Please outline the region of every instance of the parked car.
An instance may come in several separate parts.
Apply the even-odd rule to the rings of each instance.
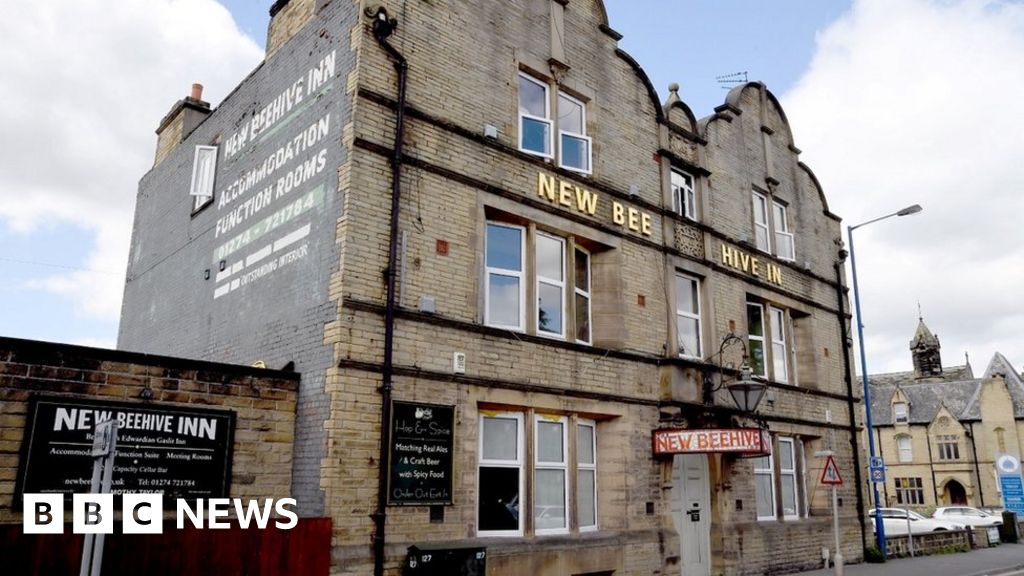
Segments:
[[[953,522],[973,527],[981,527],[998,526],[1002,525],[1002,517],[988,514],[976,508],[963,506],[955,506],[951,507],[941,507],[936,509],[932,516],[935,519]]]
[[[960,530],[964,529],[964,525],[955,522],[927,518],[915,512],[897,508],[881,508],[881,514],[886,535],[896,536],[908,534],[908,514],[909,518],[910,534],[916,534]],[[872,520],[872,528],[874,528],[875,509],[870,509],[869,516]]]
[[[1001,507],[980,507],[977,509],[989,515],[1001,518],[1003,513],[1005,509]]]

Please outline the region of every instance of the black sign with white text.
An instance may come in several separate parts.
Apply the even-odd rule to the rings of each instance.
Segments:
[[[429,404],[400,402],[395,401],[392,406],[390,474],[388,492],[388,505],[429,505],[452,504],[453,443],[454,437],[454,406],[442,406]]]
[[[17,481],[16,500],[20,505],[22,493],[64,493],[69,500],[71,493],[89,493],[93,464],[92,452],[94,430],[97,423],[109,420],[118,421],[116,455],[114,462],[112,493],[163,493],[166,499],[228,497],[231,475],[231,461],[235,416],[231,411],[198,409],[153,403],[141,404],[61,397],[37,396],[30,402]]]

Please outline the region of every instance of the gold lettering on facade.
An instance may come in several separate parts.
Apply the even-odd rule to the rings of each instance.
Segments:
[[[546,197],[548,200],[553,202],[555,199],[555,178],[552,176],[546,176],[542,173],[538,173],[538,195],[542,197]]]
[[[727,266],[759,278],[764,278],[771,283],[782,286],[782,271],[780,267],[769,262],[763,262],[757,257],[722,244],[721,249],[721,261],[722,265]],[[762,276],[762,263],[764,273]]]
[[[734,256],[736,252],[729,247],[723,244],[721,247],[722,249],[721,261],[723,265],[730,266],[735,266]]]
[[[613,222],[621,226],[625,224],[625,208],[621,204],[614,200],[612,203]]]
[[[599,197],[597,193],[575,185],[569,181],[561,180],[538,171],[537,188],[537,195],[552,203],[569,208],[575,208],[578,212],[593,216],[598,211]],[[627,206],[613,200],[611,204],[612,212],[611,217],[613,222],[618,226],[625,227],[634,232],[647,236],[652,235],[652,216],[636,208]]]
[[[577,203],[577,209],[590,215],[594,215],[597,208],[597,195],[589,190],[577,187],[575,188]]]
[[[628,211],[629,219],[629,229],[639,232],[640,230],[640,215],[639,211],[632,207],[629,207]]]
[[[571,183],[566,181],[561,181],[559,185],[559,203],[564,206],[568,207],[572,207],[572,197],[573,187]]]

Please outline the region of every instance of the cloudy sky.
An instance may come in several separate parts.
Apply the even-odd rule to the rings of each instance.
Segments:
[[[1024,2],[991,0],[606,0],[612,27],[625,35],[621,45],[641,63],[664,98],[669,82],[681,84],[681,95],[699,117],[708,114],[726,95],[718,77],[745,71],[749,80],[762,80],[779,97],[794,127],[796,143],[824,186],[832,210],[853,225],[919,202],[925,211],[913,217],[888,219],[855,232],[870,372],[909,369],[908,342],[916,326],[919,302],[928,325],[942,338],[945,364],[961,364],[966,351],[979,373],[995,350],[1005,353],[1019,369],[1024,363],[1024,308],[1016,300],[1018,286],[1024,285],[1024,251],[1017,222],[1024,210],[1024,112],[1017,102],[1024,94]],[[203,97],[216,105],[262,58],[269,0],[82,0],[69,2],[44,1],[21,4],[17,18],[0,19],[0,173],[0,335],[109,346],[115,342],[137,181],[151,167],[158,121],[197,80],[207,86]]]

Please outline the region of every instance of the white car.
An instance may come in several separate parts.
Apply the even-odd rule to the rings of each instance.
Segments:
[[[953,531],[965,529],[962,524],[944,520],[929,519],[913,511],[895,508],[882,508],[881,512],[884,528],[886,535],[900,536],[908,534],[908,523],[912,534],[917,534],[947,531]],[[870,509],[869,514],[869,519],[874,530],[875,509]]]
[[[972,527],[983,527],[998,526],[1002,525],[1002,517],[994,515],[988,514],[976,508],[963,506],[955,506],[953,507],[941,507],[936,509],[932,516],[934,519],[958,523]]]

